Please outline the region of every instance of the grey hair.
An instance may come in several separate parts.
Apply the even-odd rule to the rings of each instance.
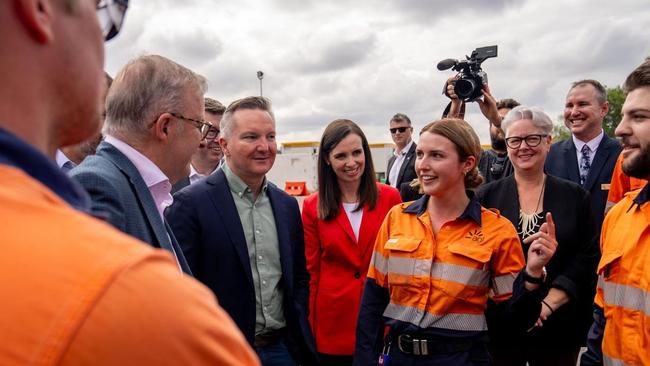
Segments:
[[[501,123],[501,127],[507,135],[508,133],[508,128],[515,122],[521,120],[531,120],[534,126],[540,129],[544,134],[550,134],[553,128],[553,123],[549,116],[540,109],[536,107],[518,106],[508,112]]]
[[[207,88],[207,81],[204,77],[169,59],[158,55],[144,55],[131,61],[117,74],[106,98],[106,119],[104,129],[105,134],[123,134],[144,136],[152,122],[161,114],[167,112],[182,113],[187,93],[195,93],[202,98]]]
[[[234,129],[235,122],[234,113],[238,110],[242,110],[246,109],[251,110],[259,110],[266,111],[275,123],[275,119],[270,100],[264,97],[258,96],[250,96],[234,101],[227,107],[220,123],[221,136],[228,138],[231,136]]]

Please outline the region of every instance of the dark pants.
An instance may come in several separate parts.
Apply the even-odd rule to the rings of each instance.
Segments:
[[[296,364],[289,352],[283,340],[281,340],[276,343],[262,347],[254,347],[257,354],[263,366],[295,366]]]
[[[352,366],[353,360],[353,355],[334,355],[319,353],[319,361],[320,359],[319,366]]]
[[[400,351],[398,347],[392,347],[390,351],[391,357],[390,366],[445,366],[449,365],[462,366],[490,366],[490,359],[486,344],[481,343],[477,343],[473,348],[468,351],[452,353],[430,355],[426,356],[418,356],[404,353]]]
[[[526,366],[527,364],[530,366],[576,366],[580,348],[576,346],[571,348],[556,349],[550,348],[523,348],[491,347],[490,350],[494,366]]]

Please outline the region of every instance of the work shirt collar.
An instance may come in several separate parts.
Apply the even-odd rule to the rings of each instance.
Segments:
[[[12,166],[22,170],[27,174],[44,185],[56,194],[71,206],[80,211],[88,213],[91,211],[91,202],[90,198],[86,192],[79,184],[67,177],[67,175],[61,171],[54,161],[19,138],[5,129],[0,128],[0,164]]]
[[[474,192],[472,191],[466,190],[466,194],[470,200],[468,204],[465,209],[457,219],[457,220],[464,219],[469,219],[475,222],[480,226],[482,222],[481,217],[481,206]],[[404,213],[411,213],[420,216],[426,211],[428,202],[430,196],[424,194],[422,197],[414,202],[403,210]]]
[[[650,200],[650,182],[644,186],[638,194],[633,200],[638,206],[642,205]]]

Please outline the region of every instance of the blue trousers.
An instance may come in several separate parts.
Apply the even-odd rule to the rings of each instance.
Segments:
[[[296,366],[296,364],[289,352],[283,340],[279,342],[268,346],[262,347],[255,347],[255,350],[263,366]]]

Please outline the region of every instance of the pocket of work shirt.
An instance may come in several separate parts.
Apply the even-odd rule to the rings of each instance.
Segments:
[[[452,297],[473,302],[483,302],[484,298],[487,294],[490,277],[489,261],[492,254],[492,250],[489,246],[473,245],[465,243],[453,243],[448,248],[448,258],[443,262],[434,262],[431,272],[433,286],[437,289]]]
[[[396,285],[415,285],[416,282],[414,276],[420,275],[421,260],[417,259],[414,255],[421,243],[421,239],[408,237],[401,237],[397,238],[391,238],[385,243],[384,248],[389,252],[388,263],[388,270],[387,277],[389,286]],[[428,276],[428,271],[423,274]]]

